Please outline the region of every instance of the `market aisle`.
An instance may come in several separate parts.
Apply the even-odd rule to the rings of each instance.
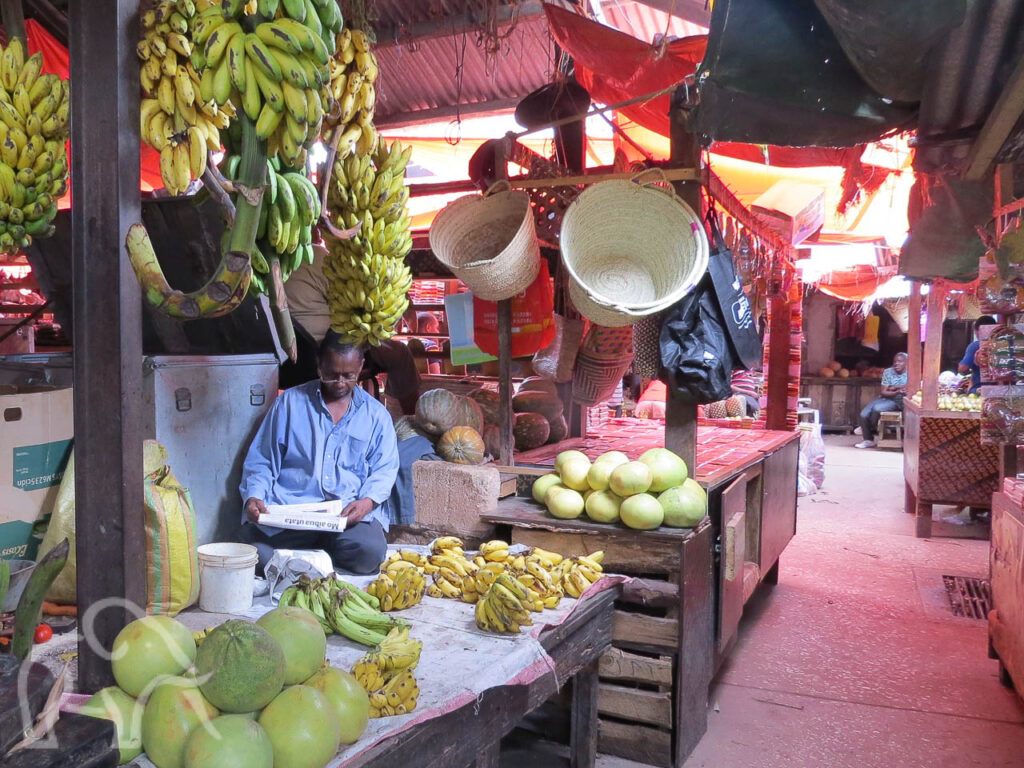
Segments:
[[[959,538],[915,539],[913,519],[903,512],[902,454],[851,449],[854,438],[828,438],[826,483],[823,492],[800,500],[797,536],[782,555],[780,584],[753,597],[740,630],[740,640],[712,690],[708,732],[686,764],[687,768],[912,768],[1020,766],[1024,747],[1024,705],[998,682],[997,662],[988,659],[985,622],[953,617],[945,597],[942,574],[987,577],[988,541]],[[936,525],[936,534],[964,535],[972,526]],[[627,765],[604,758],[605,768]]]

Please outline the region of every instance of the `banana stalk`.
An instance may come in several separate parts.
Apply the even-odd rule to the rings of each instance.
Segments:
[[[297,362],[297,343],[294,328],[292,323],[283,282],[279,256],[272,255],[267,259],[271,267],[270,271],[272,288],[271,297],[271,310],[278,333],[281,346],[286,352],[292,362]]]
[[[24,661],[30,654],[35,630],[38,623],[44,597],[54,581],[66,564],[70,548],[69,540],[64,539],[41,559],[33,570],[19,600],[15,615],[14,631],[11,646],[11,654],[20,661]]]

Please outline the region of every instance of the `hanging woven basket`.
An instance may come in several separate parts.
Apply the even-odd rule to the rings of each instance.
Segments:
[[[596,184],[585,190],[569,208],[564,217],[560,238],[563,262],[570,277],[569,293],[576,309],[595,323],[611,327],[630,325],[639,319],[666,309],[693,290],[707,269],[709,254],[708,240],[700,219],[689,206],[676,195],[660,169],[651,169],[627,181],[614,180]]]
[[[478,297],[490,301],[509,299],[525,290],[536,279],[540,265],[540,251],[528,192],[512,190],[507,181],[498,181],[483,196],[472,195],[457,199],[445,207],[436,217],[429,231],[430,246],[436,257]]]

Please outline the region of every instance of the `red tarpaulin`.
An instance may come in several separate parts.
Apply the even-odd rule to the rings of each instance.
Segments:
[[[55,39],[34,19],[26,19],[25,23],[27,39],[27,48],[30,55],[41,51],[43,59],[43,72],[57,75],[62,78],[69,78],[69,51]],[[164,187],[159,170],[159,155],[151,148],[142,143],[140,153],[140,164],[141,176],[140,189],[147,192]],[[69,209],[71,204],[70,180],[68,191],[58,202],[58,209]]]

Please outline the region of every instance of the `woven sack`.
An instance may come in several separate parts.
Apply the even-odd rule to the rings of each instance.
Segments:
[[[532,366],[535,374],[558,383],[569,382],[573,376],[573,368],[581,343],[586,323],[580,320],[571,319],[555,314],[554,318],[555,336],[551,343],[537,352],[533,357]]]
[[[570,278],[569,292],[576,309],[593,322],[608,327],[628,326],[641,318],[666,309],[693,290],[707,269],[709,253],[707,236],[700,219],[673,191],[659,168],[636,175],[631,181],[617,180],[598,183],[585,190],[569,208],[564,217],[560,239],[563,261]],[[653,177],[661,177],[656,181],[644,180]]]
[[[588,331],[577,357],[573,373],[572,396],[577,403],[588,406],[604,402],[610,398],[631,364],[633,359],[632,328],[607,328],[594,325]]]
[[[483,196],[472,195],[460,198],[447,205],[436,217],[429,231],[430,247],[439,261],[451,270],[477,297],[491,301],[507,300],[525,290],[536,279],[540,265],[540,253],[529,194],[523,191],[514,191],[505,180],[492,185]]]

